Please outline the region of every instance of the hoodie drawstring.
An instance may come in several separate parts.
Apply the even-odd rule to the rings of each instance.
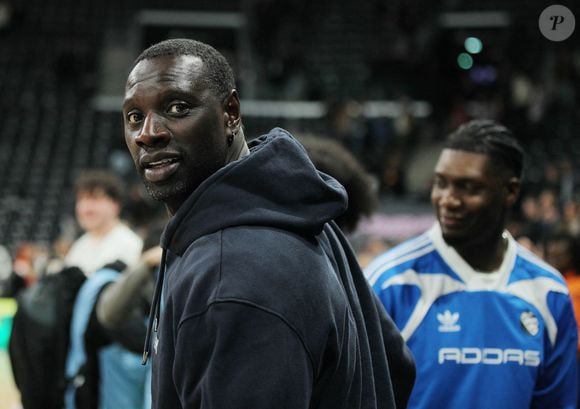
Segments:
[[[150,348],[152,332],[157,332],[160,314],[160,301],[162,292],[164,277],[166,269],[166,256],[167,252],[165,248],[163,248],[159,272],[156,283],[152,302],[151,306],[149,319],[147,328],[142,361],[142,365],[146,365],[148,358],[150,355]]]

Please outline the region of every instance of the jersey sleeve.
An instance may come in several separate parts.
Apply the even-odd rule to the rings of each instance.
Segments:
[[[248,304],[231,302],[213,303],[203,315],[186,319],[181,325],[178,331],[173,372],[176,388],[183,408],[219,409],[308,408],[312,392],[313,378],[313,368],[309,355],[297,334],[278,316]]]
[[[558,330],[556,340],[553,345],[548,341],[546,342],[544,362],[534,394],[532,409],[576,409],[578,389],[576,347],[578,340],[577,327],[573,312],[572,305],[567,295],[551,293],[548,301],[550,308],[554,313]]]

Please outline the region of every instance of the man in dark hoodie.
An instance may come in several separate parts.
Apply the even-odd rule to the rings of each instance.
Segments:
[[[172,216],[162,236],[163,255],[153,305],[144,358],[153,351],[153,404],[154,408],[330,408],[392,408],[405,405],[414,381],[414,362],[401,337],[367,285],[349,245],[332,220],[345,211],[347,200],[344,188],[332,178],[316,170],[302,146],[284,130],[276,129],[246,144],[241,124],[240,102],[231,68],[223,56],[210,46],[193,40],[173,39],[151,46],[138,57],[127,80],[123,107],[125,139],[139,173],[151,196],[165,203]]]

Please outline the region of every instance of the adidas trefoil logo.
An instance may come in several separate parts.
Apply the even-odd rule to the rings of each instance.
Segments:
[[[437,328],[439,332],[457,332],[461,330],[461,326],[457,324],[460,317],[459,312],[452,313],[448,310],[446,310],[442,313],[437,313],[437,319],[441,325]]]

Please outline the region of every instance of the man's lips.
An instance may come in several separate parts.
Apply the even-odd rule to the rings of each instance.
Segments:
[[[462,217],[451,216],[445,215],[441,215],[440,218],[440,223],[444,226],[448,228],[455,228],[460,226],[465,223],[465,219]]]
[[[142,157],[139,162],[144,171],[144,176],[147,181],[155,183],[163,181],[167,179],[176,172],[179,167],[181,162],[179,156],[173,154],[159,153],[151,155],[147,154]]]

